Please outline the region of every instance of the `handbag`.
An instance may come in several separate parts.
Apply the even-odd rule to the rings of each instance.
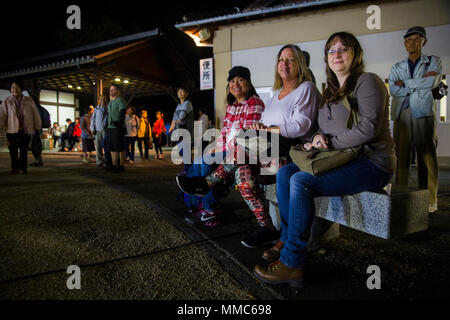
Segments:
[[[316,176],[331,170],[343,166],[360,155],[362,146],[354,148],[343,149],[334,149],[312,148],[309,150],[304,150],[302,145],[296,145],[298,146],[292,147],[289,154],[293,162],[298,166],[301,171],[304,171]]]
[[[443,98],[443,97],[447,95],[448,91],[447,92],[448,86],[441,81],[436,87],[432,89],[432,93],[433,97],[435,100],[439,100]]]
[[[344,149],[337,149],[311,148],[309,151],[304,149],[303,145],[299,144],[291,148],[289,154],[293,162],[298,166],[301,171],[304,171],[316,176],[344,165],[356,158],[362,153],[362,145],[357,147]],[[352,91],[349,95],[344,97],[342,101],[343,105],[350,111],[347,123],[347,128],[351,129],[354,124],[358,125],[357,103]]]
[[[448,91],[447,92],[448,87],[446,84],[441,81],[435,88],[431,89],[433,98],[435,100],[439,100],[443,98],[443,97],[447,95]],[[427,67],[427,72],[429,68],[430,63],[431,65],[432,56],[428,56],[428,57],[430,61]]]

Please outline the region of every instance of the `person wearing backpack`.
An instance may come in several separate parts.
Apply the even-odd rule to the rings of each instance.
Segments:
[[[127,110],[127,114],[125,118],[126,133],[125,140],[125,144],[127,152],[127,156],[130,164],[134,164],[135,145],[137,140],[138,133],[138,129],[140,126],[140,122],[139,118],[135,114],[135,108],[130,106]]]
[[[440,82],[442,71],[442,64],[440,58],[436,56],[428,56],[423,54],[422,47],[427,43],[426,32],[423,27],[417,26],[407,30],[404,36],[404,45],[408,54],[408,58],[394,64],[391,69],[389,77],[389,87],[392,98],[391,111],[391,118],[394,122],[394,128],[393,133],[398,160],[395,177],[395,183],[399,185],[408,186],[409,172],[411,157],[411,139],[416,147],[419,188],[429,190],[429,206],[428,211],[431,213],[437,211],[438,174],[436,122],[435,116],[436,104],[433,92]]]
[[[35,161],[29,165],[36,167],[43,166],[42,155],[42,139],[41,141],[42,129],[44,128],[48,129],[51,125],[50,115],[48,111],[43,107],[39,103],[39,99],[33,98],[37,107],[41,118],[42,128],[36,131],[32,138],[31,145],[31,150]]]

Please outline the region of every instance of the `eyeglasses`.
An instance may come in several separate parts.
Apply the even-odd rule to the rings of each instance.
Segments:
[[[329,55],[335,55],[337,53],[342,54],[347,53],[347,51],[351,48],[345,47],[344,48],[340,48],[336,50],[332,49],[328,50],[327,53]]]

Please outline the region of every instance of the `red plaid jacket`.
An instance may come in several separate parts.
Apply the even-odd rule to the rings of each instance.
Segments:
[[[233,132],[233,126],[236,130],[248,128],[260,120],[265,107],[263,101],[255,96],[251,96],[248,100],[244,100],[240,103],[235,102],[233,105],[226,105],[226,114],[223,120],[223,127],[217,140],[216,145],[216,150],[222,149],[223,153],[227,150],[233,150],[235,139],[227,139],[230,134],[235,134],[238,132]]]

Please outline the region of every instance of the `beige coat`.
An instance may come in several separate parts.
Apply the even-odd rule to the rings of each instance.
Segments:
[[[6,128],[6,133],[17,133],[19,130],[19,123],[14,102],[13,97],[9,96],[1,103],[0,108],[0,132],[4,132]],[[37,130],[41,130],[41,118],[38,109],[33,101],[30,97],[22,96],[22,105],[24,117],[24,128],[25,133],[29,134],[33,134]]]

